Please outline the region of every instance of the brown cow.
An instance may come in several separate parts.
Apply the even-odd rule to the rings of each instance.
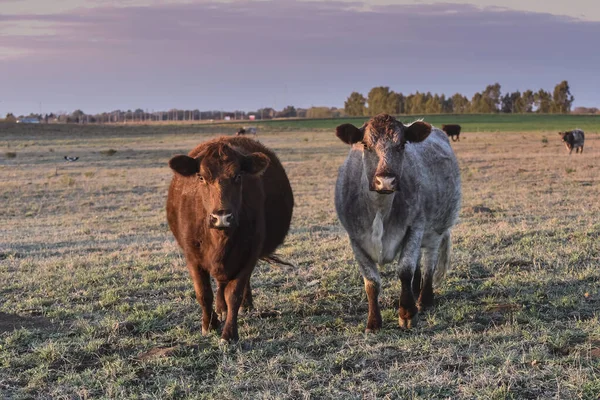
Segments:
[[[174,156],[168,163],[175,173],[169,189],[167,204],[167,217],[170,228],[184,253],[195,290],[197,300],[202,308],[202,333],[206,334],[219,326],[218,314],[225,322],[221,337],[222,341],[238,340],[237,318],[240,307],[252,308],[250,276],[258,260],[279,261],[273,253],[284,240],[289,228],[293,207],[293,196],[290,184],[284,169],[274,153],[256,140],[244,137],[223,137],[200,144],[187,155]],[[213,294],[209,275],[217,282],[216,314],[213,310]]]
[[[461,130],[461,126],[457,124],[446,124],[442,125],[442,130],[450,137],[451,137],[452,141],[460,141],[459,135],[460,135]]]

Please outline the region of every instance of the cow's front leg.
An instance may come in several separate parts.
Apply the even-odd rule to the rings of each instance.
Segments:
[[[228,282],[224,291],[224,295],[228,310],[226,319],[221,338],[221,342],[230,342],[239,340],[238,329],[238,322],[237,322],[239,310],[243,300],[244,295],[244,291],[248,283],[251,271],[246,274],[243,274]]]
[[[213,311],[213,294],[210,282],[210,278],[209,274],[197,265],[188,262],[187,266],[194,285],[196,298],[202,309],[202,334],[205,335],[212,329],[217,329],[220,324],[216,315]]]
[[[382,320],[378,302],[378,298],[381,288],[381,278],[376,264],[362,249],[357,243],[352,242],[352,247],[357,261],[359,265],[360,272],[363,277],[365,289],[367,295],[369,308],[368,315],[367,326],[365,332],[368,333],[374,333],[381,329],[382,325]]]
[[[407,233],[403,242],[403,247],[399,263],[399,275],[401,282],[401,286],[400,303],[398,312],[399,320],[399,327],[408,329],[416,325],[416,318],[418,311],[413,293],[413,280],[419,257],[421,244],[423,233],[422,229],[417,229],[409,228]]]
[[[227,281],[218,281],[217,284],[216,297],[217,295],[216,304],[216,312],[222,323],[226,320],[227,312],[227,305],[225,301],[224,294],[225,288],[227,285]]]

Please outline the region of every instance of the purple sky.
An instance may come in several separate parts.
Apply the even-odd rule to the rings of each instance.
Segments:
[[[341,1],[302,2],[289,0],[216,2],[195,1],[173,4],[158,0],[129,0],[128,6],[116,8],[98,0],[67,0],[71,7],[35,9],[36,13],[18,8],[16,0],[0,0],[0,7],[11,12],[0,14],[0,114],[38,112],[41,104],[43,112],[72,111],[78,107],[89,113],[122,109],[164,110],[169,108],[228,109],[254,110],[266,106],[280,109],[289,104],[301,107],[324,105],[341,107],[352,90],[366,94],[371,87],[383,85],[400,92],[429,91],[450,95],[459,92],[469,96],[498,81],[504,91],[544,88],[549,91],[561,80],[569,80],[576,105],[600,106],[600,53],[597,48],[600,35],[600,17],[583,18],[576,12],[570,16],[531,11],[503,9],[472,4],[381,4]]]

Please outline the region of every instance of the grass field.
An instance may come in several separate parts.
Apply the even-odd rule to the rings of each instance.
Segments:
[[[403,115],[398,118],[402,121],[407,123],[419,118],[423,118],[436,126],[441,127],[442,124],[459,123],[465,132],[516,132],[549,131],[570,130],[576,128],[582,129],[586,132],[600,132],[600,115],[550,115],[528,114],[483,114],[461,115],[445,114],[441,115]],[[348,122],[360,126],[366,121],[367,117],[358,118],[320,119],[274,120],[267,120],[263,122],[245,122],[241,125],[255,125],[264,130],[275,131],[322,130],[333,130],[339,124]],[[223,124],[233,132],[239,127],[240,122],[228,122]]]
[[[256,311],[240,319],[240,343],[220,348],[218,334],[200,336],[200,313],[182,256],[166,226],[164,206],[171,173],[166,164],[171,155],[187,152],[199,142],[220,133],[231,133],[230,126],[154,126],[150,127],[0,126],[0,398],[258,399],[340,398],[359,399],[598,399],[600,388],[600,140],[597,118],[587,131],[584,155],[568,155],[555,132],[561,128],[541,119],[517,125],[508,121],[503,134],[477,133],[467,122],[460,142],[452,143],[460,162],[463,182],[463,205],[460,222],[453,231],[454,252],[451,273],[436,291],[437,305],[421,317],[417,328],[407,332],[398,329],[396,310],[400,290],[393,266],[383,268],[383,331],[374,335],[364,335],[367,312],[366,294],[346,235],[337,220],[333,204],[333,188],[338,168],[349,150],[326,126],[277,129],[274,121],[258,138],[278,153],[291,180],[296,202],[290,235],[279,253],[297,267],[258,266],[252,278]],[[78,163],[64,163],[63,155],[80,156]],[[575,125],[586,129],[582,118]]]

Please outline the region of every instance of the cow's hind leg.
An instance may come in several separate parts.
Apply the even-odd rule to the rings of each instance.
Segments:
[[[446,232],[441,235],[434,234],[425,241],[423,245],[422,254],[423,281],[421,290],[417,304],[419,311],[423,311],[432,306],[434,302],[433,284],[434,280],[439,283],[449,267],[451,246],[450,243],[450,233]]]
[[[420,229],[409,228],[402,245],[402,250],[399,262],[399,275],[401,282],[401,286],[400,303],[398,312],[399,320],[399,327],[408,329],[415,326],[418,312],[413,291],[413,280],[419,259],[423,231]],[[420,273],[424,274],[424,270]]]
[[[362,275],[367,296],[369,309],[368,314],[367,325],[365,331],[367,333],[371,333],[376,332],[382,328],[382,320],[378,300],[381,288],[381,278],[376,264],[362,249],[357,243],[352,242],[352,247]]]
[[[200,268],[199,266],[188,263],[188,270],[193,281],[196,297],[196,298],[202,309],[202,334],[205,335],[212,329],[218,329],[219,323],[217,316],[213,310],[213,294],[210,282],[210,277],[208,273]]]

